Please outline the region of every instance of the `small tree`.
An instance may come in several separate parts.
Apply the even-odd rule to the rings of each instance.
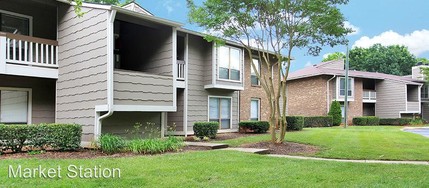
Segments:
[[[340,52],[335,52],[330,54],[325,58],[323,58],[322,62],[325,62],[335,60],[345,59],[346,57],[346,55],[344,53]]]
[[[333,126],[339,126],[341,124],[342,118],[342,114],[341,107],[339,102],[335,100],[335,101],[332,102],[330,108],[328,115],[332,116],[333,118]]]

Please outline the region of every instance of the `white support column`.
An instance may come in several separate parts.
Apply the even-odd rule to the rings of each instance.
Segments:
[[[7,50],[6,45],[6,37],[4,36],[0,36],[0,73],[5,73],[6,69],[6,48]]]

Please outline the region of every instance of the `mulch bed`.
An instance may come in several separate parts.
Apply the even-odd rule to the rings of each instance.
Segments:
[[[81,149],[76,151],[46,151],[42,153],[38,154],[21,153],[17,153],[5,154],[0,155],[0,160],[7,159],[18,159],[25,158],[48,159],[88,159],[99,158],[103,157],[108,158],[131,157],[136,156],[149,156],[149,154],[137,154],[129,152],[119,153],[114,154],[110,155],[102,152],[100,150],[88,149]],[[177,153],[193,151],[199,151],[208,150],[211,148],[199,147],[189,146],[185,146],[178,152],[166,152],[169,153]]]
[[[232,133],[221,133],[217,134],[215,139],[210,139],[210,141],[220,141],[225,140],[238,138],[242,137],[253,136],[261,135],[262,134],[246,133],[240,133],[234,132]],[[195,142],[192,136],[188,136],[185,140],[187,141],[194,142]],[[200,141],[195,141],[198,142],[202,142]]]
[[[285,142],[281,144],[275,144],[268,141],[269,142],[263,142],[248,144],[241,145],[240,147],[250,148],[254,148],[269,149],[269,153],[271,154],[292,155],[311,155],[316,153],[320,150],[318,147],[310,145],[295,143],[289,142]]]

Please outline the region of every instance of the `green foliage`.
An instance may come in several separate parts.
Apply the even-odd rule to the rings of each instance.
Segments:
[[[286,116],[287,126],[287,131],[301,131],[303,129],[304,125],[304,116]]]
[[[126,144],[125,140],[121,137],[116,135],[110,134],[104,134],[102,135],[101,135],[98,142],[99,142],[99,145],[102,152],[109,154],[117,153],[123,151],[126,145]]]
[[[43,150],[32,150],[27,152],[29,156],[30,155],[37,155],[45,153],[45,151]]]
[[[413,119],[410,123],[410,125],[415,125],[413,126],[418,125],[423,125],[424,123],[424,121],[420,118],[417,118]]]
[[[82,128],[80,125],[72,124],[41,124],[37,125],[0,125],[0,151],[11,150],[14,152],[21,152],[23,147],[30,146],[27,148],[45,148],[47,147],[58,150],[73,150],[79,148],[81,140]]]
[[[265,121],[241,121],[239,124],[239,128],[246,131],[249,130],[253,132],[254,133],[264,133],[268,131],[269,127],[269,122]]]
[[[354,117],[352,121],[353,123],[353,125],[362,126],[378,126],[380,123],[380,118],[379,118],[375,116],[363,116],[361,117]]]
[[[412,120],[412,118],[380,118],[380,120],[379,124],[382,125],[388,125],[401,126],[410,124]]]
[[[193,128],[195,136],[200,137],[198,138],[203,139],[204,137],[215,138],[218,130],[219,128],[219,122],[195,122]]]
[[[333,126],[339,126],[341,124],[342,120],[342,115],[341,106],[339,102],[335,100],[335,101],[332,102],[330,108],[328,115],[332,116],[333,118]]]
[[[425,65],[429,65],[429,59],[425,58],[417,58],[417,62],[419,62]]]
[[[236,42],[242,45],[251,59],[254,52],[259,56],[260,62],[268,67],[277,67],[276,71],[280,73],[277,78],[279,80],[276,84],[272,78],[272,69],[268,68],[268,71],[261,73],[255,71],[256,76],[260,80],[261,86],[265,91],[266,95],[274,100],[277,105],[270,106],[271,116],[279,119],[286,116],[286,110],[280,111],[279,98],[286,100],[286,82],[288,75],[294,48],[298,48],[307,50],[308,54],[317,56],[319,54],[323,46],[333,46],[347,43],[346,35],[353,30],[344,27],[345,19],[338,6],[346,4],[349,0],[307,0],[293,1],[289,0],[281,1],[253,0],[238,1],[236,0],[207,0],[200,5],[196,5],[193,0],[187,0],[187,4],[189,9],[189,20],[208,31],[214,37],[204,37],[217,43],[226,39]],[[279,125],[280,135],[274,134],[276,130],[274,127],[277,122],[270,122],[272,137],[271,141],[277,143],[283,142],[285,135],[286,127],[286,122],[282,121]],[[255,68],[253,62],[251,67]]]
[[[333,117],[331,116],[307,116],[305,117],[304,118],[304,127],[331,127],[333,124]]]
[[[411,54],[405,46],[394,45],[390,46],[383,46],[380,44],[376,44],[368,48],[361,48],[357,47],[352,49],[349,54],[350,62],[350,69],[353,70],[366,71],[373,72],[377,72],[396,75],[402,76],[411,74],[411,68],[418,62],[415,56]]]
[[[184,145],[183,140],[177,137],[169,137],[166,139],[135,139],[128,141],[127,146],[127,150],[128,150],[134,153],[147,154],[157,154],[166,152],[171,151],[177,151],[183,147]]]
[[[335,53],[331,53],[325,58],[323,58],[322,62],[324,62],[336,60],[345,59],[346,57],[346,55],[342,52],[333,52]]]

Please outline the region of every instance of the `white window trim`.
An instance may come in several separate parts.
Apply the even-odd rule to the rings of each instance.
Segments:
[[[210,98],[223,98],[230,99],[231,103],[230,104],[230,113],[231,117],[230,124],[228,129],[220,129],[221,125],[219,123],[219,130],[225,130],[232,129],[233,114],[232,113],[233,100],[232,97],[228,96],[220,96],[212,95],[208,95],[207,108],[207,120],[209,123],[210,119]]]
[[[228,45],[226,45],[222,46],[215,47],[216,49],[216,53],[215,58],[216,56],[216,62],[217,70],[215,72],[217,76],[217,80],[222,81],[230,82],[241,83],[243,80],[243,58],[244,54],[242,49],[240,48]],[[222,47],[226,47],[235,49],[239,50],[240,54],[239,56],[240,56],[239,68],[240,72],[240,78],[239,80],[235,80],[219,78],[219,72],[220,68],[219,63],[219,48]]]
[[[339,100],[343,100],[345,98],[345,94],[344,96],[340,96],[340,82],[341,78],[344,78],[345,80],[345,77],[337,77],[336,86],[336,99]],[[349,83],[349,88],[351,89],[352,93],[352,95],[347,97],[352,101],[354,100],[354,96],[355,92],[354,89],[354,79],[353,77],[349,77],[350,80],[351,78],[351,83]],[[346,95],[348,92],[349,91],[346,91]]]
[[[251,98],[251,102],[253,101],[257,101],[258,103],[258,112],[257,117],[258,115],[258,120],[256,121],[261,121],[261,115],[260,117],[261,108],[260,103],[261,105],[260,100],[259,98]],[[249,118],[250,116],[249,120],[253,119],[252,118],[251,115],[252,117],[252,105],[251,107],[250,114]],[[251,105],[251,103],[249,104]]]
[[[30,88],[22,88],[6,87],[0,87],[0,90],[13,91],[24,91],[28,92],[28,100],[27,117],[27,124],[31,124],[32,122],[32,89]]]
[[[7,14],[15,16],[24,18],[29,19],[29,36],[33,36],[33,17],[31,16],[26,15],[17,13],[4,10],[0,9],[0,13]]]

